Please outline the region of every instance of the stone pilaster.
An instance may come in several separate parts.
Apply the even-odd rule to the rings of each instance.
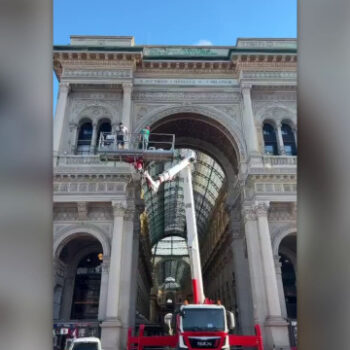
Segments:
[[[242,216],[244,220],[245,235],[247,248],[248,261],[250,281],[252,293],[254,323],[262,325],[264,324],[266,313],[266,301],[264,285],[264,277],[261,263],[262,259],[261,257],[259,237],[257,222],[257,216],[254,207],[251,205],[243,205],[242,212]]]
[[[126,266],[123,261],[124,216],[126,211],[126,203],[123,201],[112,201],[114,220],[113,232],[111,246],[111,252],[109,268],[108,287],[107,292],[106,315],[105,320],[101,326],[102,332],[101,337],[103,350],[111,350],[120,349],[121,339],[121,329],[122,327],[121,316],[119,312],[120,300],[120,296],[122,284],[121,278],[122,268]]]
[[[122,117],[122,121],[123,123],[127,128],[129,132],[132,132],[131,127],[132,127],[131,122],[131,114],[130,116],[131,108],[131,102],[132,84],[130,83],[124,83],[122,84],[123,88],[123,102]]]
[[[59,86],[59,95],[56,107],[56,111],[54,121],[54,130],[53,139],[54,137],[53,148],[54,154],[58,154],[59,150],[62,136],[64,120],[65,113],[67,104],[67,100],[70,87],[69,83],[63,82],[61,82]]]
[[[261,256],[262,260],[261,261],[264,279],[265,292],[267,304],[267,311],[265,323],[266,337],[270,347],[289,347],[288,324],[283,318],[282,315],[280,302],[274,260],[268,221],[268,204],[264,202],[260,202],[255,206],[255,210],[257,218]]]
[[[98,320],[100,321],[104,321],[106,317],[106,313],[108,286],[109,269],[110,263],[110,257],[104,256],[103,257],[102,269],[101,276],[101,281],[100,292],[99,301]]]
[[[259,152],[257,133],[252,106],[251,96],[251,92],[252,84],[241,83],[241,87],[243,98],[243,105],[244,109],[243,118],[243,124],[244,132],[246,139],[247,149],[249,154],[258,154]]]

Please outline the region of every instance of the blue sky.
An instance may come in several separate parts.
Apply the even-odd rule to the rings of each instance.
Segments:
[[[143,0],[126,1],[110,0],[54,0],[54,44],[69,44],[69,35],[134,35],[136,45],[195,45],[201,42],[216,45],[235,45],[237,37],[282,37],[295,38],[297,33],[297,0],[172,0]],[[55,109],[58,87],[57,81],[54,76],[54,111]]]

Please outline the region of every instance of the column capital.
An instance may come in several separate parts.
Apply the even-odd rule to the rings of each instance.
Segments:
[[[268,213],[269,207],[269,203],[265,202],[260,202],[255,206],[255,210],[257,217],[266,217]]]
[[[253,206],[243,206],[242,211],[242,215],[245,222],[248,221],[253,221],[257,219],[256,211],[255,210]]]
[[[251,83],[241,82],[241,87],[242,93],[250,93],[250,91],[253,85]]]
[[[78,123],[74,122],[69,122],[69,127],[70,131],[71,131],[78,127]]]
[[[124,201],[116,201],[112,200],[112,206],[114,217],[123,217],[125,214],[127,207]]]
[[[70,89],[70,84],[67,82],[60,82],[59,85],[59,91],[64,93],[68,93]]]
[[[124,82],[126,83],[122,83],[123,92],[129,94],[131,93],[133,86],[133,84],[128,82]]]

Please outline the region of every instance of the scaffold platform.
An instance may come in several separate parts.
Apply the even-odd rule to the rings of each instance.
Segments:
[[[114,133],[108,132],[110,133],[105,132],[100,134],[99,142],[97,151],[102,161],[118,161],[131,162],[135,160],[141,159],[144,161],[163,161],[170,160],[174,157],[175,143],[175,135],[171,134],[151,133],[148,138],[144,138],[140,133],[130,133],[122,137]]]

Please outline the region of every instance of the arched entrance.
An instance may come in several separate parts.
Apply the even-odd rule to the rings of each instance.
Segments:
[[[58,344],[63,348],[66,338],[72,337],[74,332],[78,336],[98,336],[100,333],[98,321],[101,295],[100,297],[102,269],[102,263],[104,258],[102,245],[99,240],[90,234],[78,232],[67,236],[62,242],[57,245],[55,257],[56,272],[55,277],[55,286],[54,291],[55,299],[54,306],[55,326]]]
[[[175,134],[175,148],[189,148],[196,151],[198,160],[194,167],[193,179],[196,213],[202,257],[202,266],[207,272],[203,273],[208,297],[220,296],[223,303],[227,300],[233,312],[240,309],[239,322],[243,330],[252,329],[253,317],[251,310],[246,310],[244,305],[251,304],[249,275],[245,273],[241,274],[234,272],[249,263],[246,257],[228,261],[228,269],[221,269],[216,254],[228,256],[232,256],[233,246],[229,222],[232,214],[225,204],[236,205],[239,211],[240,203],[237,197],[233,201],[233,194],[241,159],[244,154],[242,145],[237,143],[236,137],[217,118],[196,113],[180,112],[160,118],[149,118],[155,122],[150,123],[151,133],[158,133]],[[186,237],[186,228],[182,200],[183,196],[181,183],[181,179],[177,178],[163,187],[157,195],[150,193],[144,186],[146,211],[148,216],[149,232],[152,245],[156,244],[166,237],[175,236]],[[152,164],[150,173],[155,176],[171,165],[167,164]],[[191,298],[191,286],[186,284],[180,291],[181,298]],[[221,246],[220,254],[214,249],[227,239],[231,243]],[[209,271],[217,270],[215,283],[210,277]],[[172,252],[169,256],[164,256],[164,259],[178,261]],[[217,218],[215,222],[216,227],[210,227],[213,217]],[[236,135],[240,134],[240,130],[236,128]],[[181,265],[173,263],[177,269]],[[145,121],[142,127],[149,125]],[[237,306],[242,301],[242,308]],[[179,277],[174,281],[179,282]]]

